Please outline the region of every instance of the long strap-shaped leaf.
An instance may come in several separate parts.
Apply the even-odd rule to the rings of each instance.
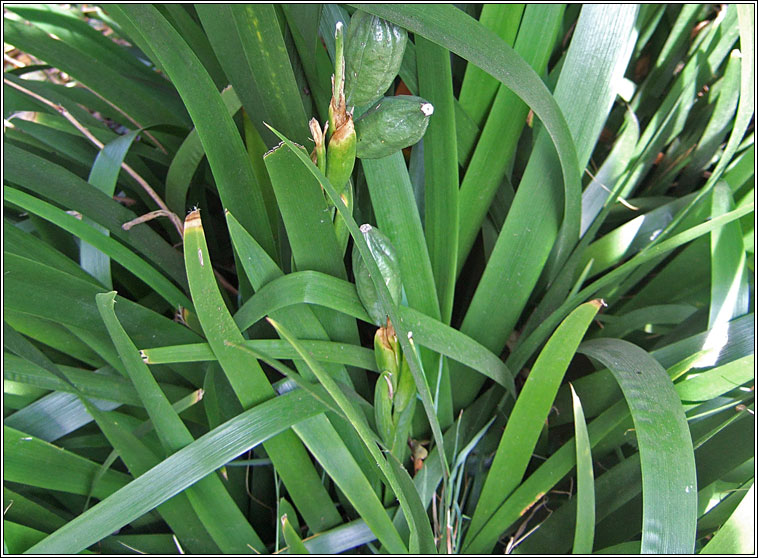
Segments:
[[[754,204],[750,203],[706,222],[686,230],[638,254],[631,259],[590,284],[568,299],[539,325],[517,348],[509,357],[506,362],[512,369],[519,369],[549,333],[570,310],[577,303],[597,293],[600,289],[618,282],[640,265],[662,255],[666,254],[670,251],[749,213],[754,211]]]
[[[140,130],[135,130],[117,138],[105,145],[96,158],[89,175],[88,182],[108,195],[113,197],[122,163],[129,149]],[[110,261],[106,254],[98,250],[85,241],[80,247],[80,258],[81,266],[95,277],[108,288],[113,288],[111,276]],[[101,232],[108,236],[108,230],[92,223]],[[89,222],[89,218],[83,218],[83,222]]]
[[[633,418],[639,449],[642,473],[643,503],[642,553],[665,554],[687,554],[694,550],[697,515],[697,481],[692,440],[681,402],[665,369],[644,350],[626,341],[615,339],[598,339],[584,342],[579,351],[600,361],[610,369],[621,387]]]
[[[433,318],[440,318],[440,312],[434,276],[422,225],[416,204],[413,189],[402,153],[398,151],[394,154],[380,159],[363,159],[362,164],[379,228],[388,236],[397,250],[403,287],[410,306]],[[438,365],[433,356],[423,349],[420,354],[431,388],[435,390]],[[448,422],[452,415],[450,401],[444,401],[439,414],[443,424]],[[445,393],[441,389],[441,395],[445,398]],[[442,386],[450,383],[445,381]]]
[[[302,345],[320,362],[346,364],[359,367],[376,372],[377,367],[373,350],[353,345],[322,340],[301,340]],[[142,354],[148,364],[158,364],[180,362],[214,361],[216,357],[207,343],[190,344],[160,347],[141,350]],[[281,340],[258,339],[246,341],[244,345],[253,350],[277,359],[298,359],[298,354],[289,344]]]
[[[297,159],[296,155],[284,146],[278,146],[267,153],[264,157],[265,164],[271,178],[271,182],[287,233],[295,265],[300,270],[317,270],[342,279],[347,279],[343,258],[329,215],[329,211],[321,189],[317,182],[309,172]],[[315,314],[332,340],[354,343],[359,343],[357,326],[354,320],[326,309],[315,309]],[[366,380],[356,373],[353,380],[357,388],[366,390]]]
[[[123,224],[136,218],[135,214],[67,169],[41,157],[10,144],[6,144],[3,149],[4,175],[6,179],[56,203],[63,207],[77,211],[108,229],[112,236],[120,239],[148,257],[168,275],[182,286],[186,285],[180,253],[149,227],[138,226],[126,231],[121,228]]]
[[[232,240],[240,262],[253,288],[257,291],[273,280],[284,275],[277,265],[241,226],[231,213],[227,212],[227,222]],[[329,331],[322,323],[310,307],[303,305],[285,307],[271,314],[273,318],[285,325],[296,335],[313,339],[321,339],[325,344],[330,338]],[[340,417],[329,415],[330,420],[350,449],[352,455],[375,486],[379,486],[379,472],[366,454],[358,437],[350,425]],[[325,364],[325,367],[334,378],[349,386],[351,384],[364,393],[368,391],[365,372],[356,369],[351,379],[345,367],[337,364],[339,360],[332,364]],[[325,324],[330,326],[333,334],[339,335],[340,331],[332,326],[342,325],[355,328],[354,321],[333,312],[334,316],[322,315]],[[304,378],[310,381],[315,379],[309,368],[301,361],[296,361],[295,365]],[[335,254],[333,270],[344,269],[340,256]],[[334,239],[332,226],[325,232]],[[353,344],[349,344],[352,349],[358,348]],[[323,198],[319,189],[319,196]]]
[[[457,262],[459,208],[458,203],[459,186],[453,84],[449,50],[419,36],[415,39],[420,95],[431,102],[435,110],[424,138],[424,167],[425,225],[424,232],[439,303],[439,316],[442,322],[449,324],[452,314]],[[438,416],[442,426],[446,427],[453,422],[453,402],[448,363],[443,361],[439,380],[432,383],[437,394]],[[434,366],[435,360],[421,353],[422,360]]]
[[[214,277],[200,217],[199,211],[192,211],[186,219],[184,242],[186,267],[191,291],[200,323],[212,348],[243,408],[248,408],[274,396],[275,392],[256,359],[229,344],[241,345],[245,340],[225,306]],[[294,502],[311,528],[316,531],[335,525],[340,522],[340,518],[305,450],[292,431],[287,431],[267,442],[264,446],[287,487]]]
[[[193,129],[185,138],[173,157],[166,176],[165,197],[166,204],[171,210],[180,215],[185,213],[186,197],[192,178],[205,155],[197,130]],[[235,115],[242,106],[234,90],[230,86],[222,91],[221,97],[230,115]]]
[[[125,463],[133,476],[138,477],[161,462],[161,458],[155,453],[119,420],[110,413],[103,412],[93,405],[83,400],[87,410],[114,449],[111,455],[114,461],[117,456]],[[157,507],[156,511],[162,516],[182,545],[195,552],[219,552],[220,549],[193,509],[187,494],[179,494]],[[108,460],[101,470],[107,470]]]
[[[441,320],[449,324],[452,311],[456,265],[457,261],[458,229],[455,225],[458,221],[458,177],[457,150],[450,55],[448,50],[422,38],[416,39],[416,50],[419,78],[419,94],[434,105],[434,113],[424,137],[425,235],[439,300]]]
[[[459,217],[458,256],[457,268],[460,272],[482,226],[483,221],[501,183],[525,125],[528,108],[511,90],[495,81],[499,88],[490,109],[461,184]],[[540,74],[545,70],[562,22],[565,6],[558,4],[529,4],[523,11],[514,48],[515,52],[522,57]],[[476,66],[467,65],[467,77],[470,69],[477,70]],[[482,16],[487,8],[494,5],[484,5]],[[504,10],[504,5],[496,5]]]
[[[292,273],[270,282],[246,302],[233,318],[240,329],[245,329],[269,314],[279,309],[302,303],[324,306],[355,317],[369,323],[373,322],[361,304],[353,284],[333,277],[315,272],[304,271]],[[401,306],[396,308],[400,326],[410,331],[418,344],[464,364],[499,383],[515,396],[512,374],[496,355],[474,340],[451,327],[411,308]]]
[[[4,192],[4,199],[21,207],[45,219],[80,238],[91,250],[95,248],[96,254],[90,254],[93,265],[99,254],[106,257],[106,265],[110,265],[110,259],[116,261],[128,269],[152,288],[174,307],[191,308],[191,302],[183,292],[149,264],[132,251],[110,237],[107,230],[93,223],[89,224],[42,200],[10,187],[5,187]],[[108,274],[100,277],[110,279],[110,270],[108,266]]]
[[[280,127],[298,142],[304,142],[307,137],[307,119],[274,6],[269,4],[205,5],[197,5],[197,10],[209,39],[230,82],[234,87],[254,125],[270,147],[275,139],[264,125],[264,121]]]
[[[142,78],[121,74],[109,64],[103,62],[98,56],[99,52],[82,52],[73,47],[71,41],[54,39],[37,26],[4,18],[4,30],[6,39],[15,46],[38,57],[51,65],[64,71],[111,102],[145,127],[158,124],[186,125],[186,113],[176,111],[180,104],[174,102],[170,96],[158,95],[151,99],[151,86]]]
[[[468,65],[463,78],[459,95],[460,105],[480,127],[484,124],[485,119],[499,88],[500,84],[497,80],[479,68],[473,65]],[[479,22],[502,38],[508,45],[513,46],[517,35],[525,8],[525,4],[484,4],[479,18]]]
[[[123,369],[109,339],[102,327],[102,321],[95,305],[95,295],[104,292],[103,288],[40,263],[14,254],[5,254],[5,273],[3,279],[5,290],[5,305],[7,309],[51,321],[70,329],[102,357],[105,362],[113,363],[115,369]],[[119,298],[116,311],[122,324],[136,344],[146,347],[153,345],[160,338],[164,343],[177,344],[198,342],[201,338],[189,329],[143,306],[126,299]],[[202,379],[194,367],[171,367],[194,385],[202,385]],[[101,351],[100,346],[110,350],[114,358]]]
[[[577,516],[573,547],[573,554],[588,554],[592,553],[595,525],[595,500],[594,479],[590,441],[581,402],[570,383],[574,413],[577,472]]]
[[[505,222],[460,329],[475,338],[495,352],[500,352],[523,310],[541,274],[550,274],[563,264],[579,238],[581,203],[580,189],[566,188],[563,193],[563,217],[561,222],[560,190],[547,186],[556,183],[560,174],[549,138],[543,133],[539,135]],[[583,167],[589,158],[616,95],[615,82],[622,77],[630,55],[636,6],[584,6],[555,93],[555,98],[564,113],[576,147],[579,164]],[[583,65],[590,56],[603,64],[589,76]],[[472,393],[460,392],[459,404],[465,404],[478,387],[475,381],[466,387]],[[454,380],[467,377],[461,374],[452,376]],[[575,99],[587,99],[578,104]]]
[[[535,363],[522,389],[511,413],[483,488],[464,543],[464,551],[478,553],[490,551],[497,539],[489,537],[478,537],[479,533],[499,507],[519,484],[531,459],[534,447],[564,375],[584,334],[601,306],[601,301],[595,300],[577,307],[562,323],[548,342]]]
[[[234,458],[300,421],[323,412],[326,407],[301,389],[273,399],[246,411],[225,423],[169,457],[160,464],[119,490],[28,550],[32,554],[66,554],[77,553],[177,494]]]
[[[234,207],[240,221],[271,255],[276,254],[271,231],[262,195],[239,133],[208,73],[187,44],[166,19],[151,5],[125,4],[109,8],[119,10],[134,24],[144,40],[148,42],[183,99],[203,145],[210,166],[224,207]]]
[[[171,454],[191,444],[194,440],[190,432],[173,409],[140,356],[139,352],[117,319],[114,309],[116,292],[102,293],[96,296],[98,308],[108,331],[133,384],[143,402],[166,454]],[[263,551],[264,545],[224,487],[219,476],[211,475],[199,482],[186,492],[194,509],[214,540],[222,551],[248,553],[250,549],[247,544]]]
[[[92,479],[99,471],[99,464],[67,450],[60,448],[6,425],[3,429],[4,453],[4,480],[52,490],[57,490],[74,494],[86,495],[90,488]],[[94,495],[98,498],[105,498],[128,484],[130,479],[129,475],[109,469],[95,488]],[[65,470],[67,475],[49,475],[50,470]]]
[[[380,542],[392,553],[406,553],[406,547],[392,523],[389,516],[360,466],[325,416],[318,416],[298,424],[292,428],[312,452],[325,471],[345,494],[358,513],[377,536]],[[354,417],[348,416],[353,428],[360,429],[352,421]],[[365,416],[359,412],[360,417]]]

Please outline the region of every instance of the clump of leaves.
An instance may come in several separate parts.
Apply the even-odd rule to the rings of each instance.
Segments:
[[[753,499],[754,381],[754,5],[269,5],[7,5],[4,14],[4,543],[6,552],[304,553],[375,552],[649,553],[749,552],[755,536],[742,527]]]

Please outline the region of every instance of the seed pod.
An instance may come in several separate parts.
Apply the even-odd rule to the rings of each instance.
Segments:
[[[403,412],[415,396],[416,392],[415,383],[406,358],[403,357],[393,401],[395,409],[394,411],[395,415]]]
[[[394,330],[391,325],[388,327],[380,327],[376,332],[374,340],[375,357],[379,372],[389,371],[393,377],[393,388],[396,388],[396,383],[399,376],[400,370],[399,354],[396,352],[390,339],[391,337],[395,336],[394,345],[397,346],[397,342]]]
[[[348,106],[362,106],[372,104],[386,92],[400,69],[407,41],[407,31],[374,15],[358,10],[352,16],[347,32],[345,52],[346,73],[345,82],[346,101]]]
[[[326,173],[326,159],[325,138],[327,126],[322,130],[318,122],[314,117],[309,122],[309,126],[315,146],[311,154],[311,159],[317,166],[322,173]]]
[[[394,432],[392,417],[392,390],[390,374],[384,371],[378,379],[375,387],[374,406],[375,419],[378,432],[385,444],[390,448],[393,442]]]
[[[346,122],[333,133],[329,141],[326,156],[326,176],[338,193],[342,193],[347,184],[353,170],[356,156],[356,134],[353,123],[352,116],[348,114]]]
[[[395,250],[388,238],[376,228],[364,223],[360,228],[362,234],[389,290],[395,304],[400,303],[402,287],[399,264]],[[385,322],[387,317],[383,309],[366,264],[356,246],[354,245],[352,255],[352,262],[356,285],[358,295],[367,312],[376,325],[381,325]]]
[[[412,96],[385,97],[363,114],[355,123],[357,138],[357,157],[368,159],[381,158],[390,155],[399,150],[417,143],[423,136],[428,126],[429,118],[433,113],[434,109],[433,105],[420,97]]]

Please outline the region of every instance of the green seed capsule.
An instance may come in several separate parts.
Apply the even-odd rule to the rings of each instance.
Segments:
[[[353,123],[352,116],[348,115],[345,123],[333,133],[329,141],[326,156],[326,176],[338,193],[342,193],[353,171],[356,155],[356,134]]]
[[[415,383],[406,358],[403,357],[396,389],[394,397],[395,414],[402,413],[408,405],[415,397],[416,392]]]
[[[357,138],[357,154],[359,158],[372,159],[385,157],[399,150],[416,143],[423,137],[434,109],[433,105],[420,97],[412,96],[385,97],[363,114],[355,123]]]
[[[388,447],[392,446],[394,435],[394,430],[392,418],[392,399],[393,395],[392,390],[390,374],[385,372],[377,379],[375,388],[374,407],[375,419],[378,432],[384,442]]]
[[[324,140],[325,142],[325,131],[322,130],[318,122],[314,117],[309,121],[309,126],[315,146],[313,151],[311,154],[311,158],[322,173],[326,173],[326,150]]]
[[[389,239],[377,229],[368,224],[364,224],[360,228],[362,234],[389,290],[395,304],[400,303],[402,287],[399,264],[396,252]],[[357,293],[367,312],[376,325],[381,325],[385,323],[387,318],[372,280],[367,266],[355,244],[352,253],[352,261]]]
[[[375,357],[379,372],[389,371],[393,377],[393,387],[396,387],[400,371],[400,362],[399,354],[395,349],[397,342],[394,329],[391,325],[388,327],[380,327],[377,331],[374,338],[374,343]],[[394,344],[390,338],[395,337]]]
[[[407,31],[374,15],[358,10],[352,16],[346,35],[345,60],[346,66],[345,93],[348,106],[362,106],[372,104],[385,93],[398,73],[402,62],[407,40]]]

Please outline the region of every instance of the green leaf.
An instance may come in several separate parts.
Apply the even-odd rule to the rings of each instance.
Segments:
[[[474,65],[467,65],[460,91],[459,100],[462,107],[478,125],[482,125],[498,90],[499,85],[498,81]],[[484,4],[478,21],[487,28],[492,30],[510,46],[513,46],[525,7],[523,4]]]
[[[240,328],[245,329],[272,312],[305,302],[311,304],[323,306],[348,314],[368,323],[372,322],[359,300],[353,284],[316,272],[305,271],[292,273],[268,283],[242,306],[234,318]],[[408,307],[398,306],[399,325],[412,333],[415,341],[421,345],[464,364],[499,383],[514,394],[513,375],[497,356],[475,341],[457,330]]]
[[[232,346],[243,344],[244,339],[224,304],[214,278],[199,211],[192,211],[186,219],[184,241],[185,259],[190,287],[200,323],[212,349],[243,408],[248,408],[274,396],[275,392],[256,359]],[[263,445],[289,490],[294,503],[312,529],[316,531],[339,523],[339,516],[309,459],[305,450],[292,432],[286,432]]]
[[[26,25],[19,21],[13,21],[6,17],[4,21],[5,38],[8,43],[26,51],[67,73],[103,97],[109,100],[144,127],[165,123],[182,126],[187,125],[186,114],[176,102],[166,102],[170,97],[160,95],[156,97],[154,87],[134,76],[121,74],[118,69],[97,56],[103,50],[99,48],[95,52],[88,46],[86,51],[81,51],[74,47],[70,41],[55,40],[36,25]]]
[[[98,294],[96,297],[98,308],[108,331],[129,374],[131,380],[146,408],[167,456],[191,444],[195,440],[171,406],[147,367],[142,360],[138,351],[118,321],[114,309],[116,292]],[[247,521],[226,490],[217,476],[212,475],[195,484],[186,494],[206,529],[222,551],[235,552],[250,552],[249,544],[259,549],[264,549],[263,543]]]
[[[584,288],[566,301],[534,330],[524,341],[520,341],[519,345],[509,357],[506,363],[512,369],[522,366],[530,352],[539,344],[538,339],[542,339],[573,306],[577,301],[585,299],[604,287],[618,282],[620,277],[624,277],[641,264],[649,261],[726,224],[754,210],[753,204],[748,204],[709,221],[695,226],[647,249]]]
[[[283,534],[288,547],[288,554],[310,554],[300,538],[297,532],[289,520],[287,513],[281,516],[281,522]]]
[[[435,108],[424,138],[425,200],[425,235],[440,306],[440,314],[443,322],[449,323],[452,312],[457,254],[458,193],[459,189],[453,89],[450,56],[447,50],[419,36],[416,41],[416,52],[419,71],[419,95],[429,101]]]
[[[526,122],[529,107],[512,91],[502,84],[497,92],[473,153],[461,185],[457,272],[460,273],[478,234],[489,208],[516,149],[519,138]],[[539,75],[544,72],[557,37],[565,8],[563,5],[543,5],[533,4],[521,9],[524,15],[519,14],[520,23],[514,47],[514,51],[524,59]],[[485,5],[482,12],[499,8],[504,12],[505,6]],[[484,73],[475,66],[467,65],[467,76],[471,70]],[[515,11],[517,5],[509,5],[510,10]],[[460,95],[463,100],[463,88]]]
[[[121,225],[136,218],[135,214],[108,196],[66,169],[42,158],[12,145],[7,145],[3,148],[5,179],[25,188],[34,193],[70,210],[74,210],[109,230],[112,236],[121,240],[146,256],[182,287],[186,287],[186,277],[179,253],[157,233],[149,227],[137,226],[125,231]]]
[[[285,146],[278,146],[264,155],[264,162],[271,178],[272,185],[287,233],[295,267],[299,270],[316,270],[343,279],[347,278],[343,258],[343,254],[339,247],[325,198],[317,182],[290,151]],[[331,311],[318,309],[314,312],[331,340],[358,344],[359,339],[355,321]],[[360,390],[367,384],[358,372],[352,375],[354,385]]]
[[[392,552],[402,551],[405,547],[382,504],[365,475],[333,428],[324,428],[327,419],[323,417],[315,417],[296,426],[294,430],[312,452],[325,471],[345,494],[356,510],[379,540]],[[346,414],[353,427],[360,432],[360,427],[353,422],[364,415],[356,411],[356,415]],[[327,390],[338,403],[342,402],[335,397],[333,392]],[[303,358],[307,363],[309,358]],[[286,333],[282,332],[286,340]],[[298,346],[293,344],[297,351]],[[313,371],[318,377],[318,372]],[[340,406],[344,413],[344,407]]]
[[[685,375],[683,379],[675,385],[677,393],[683,401],[708,401],[750,381],[754,378],[755,364],[755,355],[751,354],[703,372],[691,372]]]
[[[592,554],[595,524],[594,477],[590,442],[581,402],[570,383],[574,414],[576,449],[577,475],[577,514],[574,539],[572,551],[573,554]]]
[[[5,456],[4,463],[4,480],[42,488],[84,495],[88,493],[93,479],[99,469],[99,464],[14,429],[5,425],[3,431]],[[130,477],[120,472],[108,471],[96,486],[93,495],[98,498],[105,498],[129,483]],[[49,475],[52,470],[66,471],[66,475]]]
[[[601,300],[582,304],[566,318],[549,340],[533,367],[511,413],[480,496],[463,546],[464,552],[487,552],[493,547],[499,535],[485,535],[485,528],[501,505],[519,485],[530,461],[538,437],[564,375],[584,334],[601,306]]]
[[[4,501],[8,503],[13,502],[12,506],[5,509],[4,518],[10,521],[15,521],[22,522],[30,527],[34,528],[47,533],[51,532],[65,524],[65,519],[50,509],[4,486],[3,489],[3,495]]]
[[[126,154],[140,130],[135,130],[106,144],[96,158],[91,170],[88,182],[107,194],[113,196],[121,166]],[[108,288],[112,288],[112,282],[110,270],[110,263],[106,255],[85,242],[80,247],[80,261],[82,268],[89,272]],[[99,231],[107,235],[107,229],[94,225]]]
[[[181,145],[176,151],[166,174],[165,199],[167,206],[178,215],[185,214],[186,197],[192,178],[205,155],[203,147],[197,129],[193,129],[187,135]],[[229,87],[220,92],[222,99],[231,116],[237,113],[242,105],[233,89]]]
[[[108,8],[122,11],[124,17],[130,20],[146,42],[150,44],[154,53],[181,95],[201,140],[214,176],[221,200],[225,207],[234,208],[242,224],[261,244],[269,254],[276,254],[261,191],[257,184],[253,170],[238,131],[208,73],[183,39],[161,14],[154,7],[147,5],[121,5]]]
[[[576,466],[576,446],[574,440],[569,440],[554,453],[533,473],[520,484],[500,507],[482,531],[480,536],[486,536],[496,540],[506,528],[514,523],[546,494],[562,478]],[[597,448],[598,444],[613,434],[619,432],[623,435],[627,423],[631,424],[627,407],[623,401],[614,405],[590,423],[588,430],[592,447]],[[571,536],[571,530],[560,531],[559,539],[567,550]],[[529,538],[517,548],[524,549],[533,540]],[[569,514],[572,521],[576,516],[576,512],[572,509]],[[600,503],[596,502],[596,513],[600,513],[598,507]],[[596,494],[599,486],[595,484]],[[556,548],[554,543],[549,548]],[[549,544],[556,541],[550,540]]]
[[[374,355],[372,350],[353,345],[322,340],[301,340],[302,345],[320,362],[345,364],[377,372]],[[141,351],[148,364],[160,364],[180,362],[211,361],[217,360],[209,345],[205,343],[150,348]],[[259,339],[245,341],[245,345],[256,351],[278,359],[299,359],[298,354],[286,341]]]
[[[716,533],[700,552],[700,554],[749,554],[755,551],[755,527],[754,494],[754,483],[751,483],[750,487],[729,519]]]
[[[323,405],[301,391],[295,391],[276,398],[246,411],[225,423],[169,457],[119,491],[88,510],[30,549],[31,553],[50,553],[61,554],[78,552],[123,526],[174,496],[234,458],[300,421],[325,411]]]
[[[225,5],[212,7],[200,4],[197,9],[204,28],[222,66],[254,125],[270,148],[275,144],[275,139],[263,123],[266,122],[286,131],[287,135],[302,144],[308,136],[307,118],[273,5]],[[238,210],[235,205],[227,205],[228,208]]]
[[[564,172],[563,219],[561,223],[560,190],[545,187],[545,183],[556,184],[559,176],[553,149],[545,133],[538,133],[535,148],[530,158],[505,222],[462,324],[461,331],[470,335],[495,352],[502,350],[542,272],[550,282],[579,239],[581,204],[580,186],[569,179],[558,147],[558,152]],[[564,112],[573,137],[581,168],[585,165],[591,154],[616,94],[614,82],[622,77],[631,52],[633,26],[637,10],[636,6],[624,6],[612,10],[605,6],[587,6],[583,7],[556,89],[555,98]],[[465,381],[466,390],[456,390],[457,404],[464,404],[478,388],[478,382]],[[603,63],[589,74],[584,68],[585,63],[596,51],[601,54]],[[459,371],[451,376],[453,382],[466,376]],[[577,103],[576,98],[591,99],[591,103]],[[550,130],[549,123],[542,118],[546,131]],[[528,103],[539,117],[537,107]]]
[[[90,250],[95,249],[97,254],[91,254],[82,246],[82,267],[86,270],[90,270],[97,279],[105,286],[110,282],[109,261],[107,274],[103,275],[103,271],[96,266],[101,264],[98,254],[112,259],[128,269],[152,288],[174,307],[193,308],[189,298],[179,289],[157,270],[133,252],[107,235],[107,230],[91,222],[86,222],[75,217],[54,206],[18,190],[8,187],[4,188],[4,199],[53,223],[81,238]]]
[[[433,273],[422,226],[414,198],[413,190],[402,153],[402,151],[381,159],[363,159],[362,163],[379,229],[388,237],[397,250],[403,286],[410,306],[434,318],[440,317]]]
[[[684,413],[671,381],[662,366],[646,352],[633,344],[621,340],[599,339],[585,342],[580,348],[581,352],[599,360],[611,370],[623,391],[634,421],[642,471],[643,505],[642,552],[663,553],[689,553],[694,549],[697,500],[697,482],[692,442]]]
[[[85,401],[87,409],[114,448],[111,461],[115,461],[116,456],[121,458],[135,477],[143,474],[160,462],[160,458],[137,438],[138,429],[131,433],[126,426],[112,414],[99,411]],[[195,513],[186,494],[180,494],[156,508],[183,545],[194,552],[218,552],[219,548],[214,542],[203,524]],[[99,473],[104,473],[110,460],[106,460]],[[97,479],[93,484],[97,484]]]
[[[545,125],[556,145],[565,182],[572,185],[568,189],[579,190],[579,176],[573,143],[568,129],[557,105],[537,74],[496,35],[452,5],[435,5],[431,6],[362,4],[361,9],[387,19],[444,47],[484,70],[511,89],[530,106]]]

